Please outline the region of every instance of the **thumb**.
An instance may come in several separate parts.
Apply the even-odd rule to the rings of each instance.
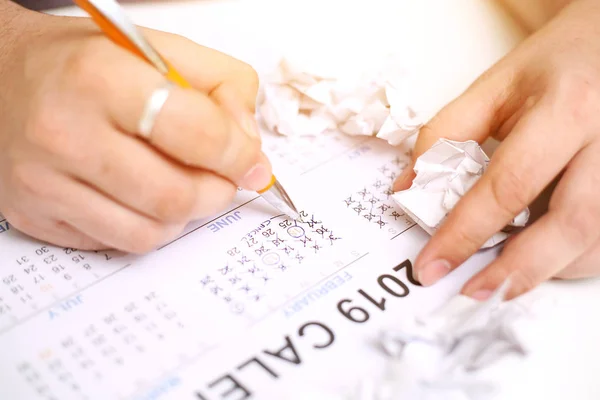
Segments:
[[[416,175],[413,169],[417,159],[434,145],[441,138],[457,141],[474,140],[481,144],[498,128],[504,120],[501,114],[507,114],[509,110],[503,107],[511,90],[507,90],[506,84],[510,84],[510,79],[503,72],[492,69],[477,80],[462,94],[444,107],[426,124],[419,131],[412,155],[412,162],[406,167],[393,184],[393,188],[395,192],[408,189],[411,185]]]

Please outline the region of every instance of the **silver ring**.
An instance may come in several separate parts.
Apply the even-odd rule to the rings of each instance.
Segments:
[[[170,92],[174,85],[168,81],[165,85],[155,90],[147,101],[141,117],[138,124],[138,131],[139,135],[145,138],[149,138],[153,129],[157,117],[169,96]]]

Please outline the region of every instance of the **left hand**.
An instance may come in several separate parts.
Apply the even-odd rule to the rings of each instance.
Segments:
[[[421,131],[415,148],[414,157],[420,156],[440,138],[462,141],[472,139],[481,143],[491,136],[502,142],[493,156],[486,172],[477,183],[459,202],[419,255],[415,262],[415,277],[424,285],[431,285],[469,258],[495,233],[532,202],[555,177],[564,172],[552,196],[547,213],[507,243],[501,255],[467,282],[461,293],[481,300],[486,298],[509,276],[512,284],[507,299],[523,294],[549,278],[577,278],[599,275],[600,269],[600,2],[593,0],[576,0],[569,5],[544,27],[532,35],[511,53],[483,75],[461,96],[449,104]],[[394,190],[407,189],[414,177],[411,164],[397,180]]]

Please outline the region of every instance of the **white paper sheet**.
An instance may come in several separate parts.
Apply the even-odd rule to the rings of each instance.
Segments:
[[[494,258],[495,251],[479,254],[433,289],[415,285],[408,270],[428,237],[391,199],[391,184],[410,157],[376,138],[330,133],[313,137],[284,137],[265,133],[264,146],[278,175],[304,216],[302,224],[279,215],[255,194],[242,191],[226,213],[192,224],[180,238],[147,255],[137,257],[110,252],[83,252],[43,244],[20,235],[4,220],[0,222],[0,399],[204,399],[208,400],[249,398],[289,398],[290,392],[299,393],[294,382],[311,382],[314,387],[337,390],[351,379],[371,374],[380,361],[378,353],[371,348],[362,333],[376,332],[383,322],[419,310],[434,309],[456,293],[469,276]]]
[[[459,201],[473,186],[486,170],[490,160],[478,144],[474,141],[459,142],[446,139],[440,139],[427,151],[417,159],[414,168],[416,175],[410,188],[396,193],[392,196],[394,200],[419,226],[432,235]],[[524,227],[529,219],[529,209],[526,208],[508,224],[512,227]],[[502,242],[508,238],[509,234],[501,231],[497,233],[485,242],[482,248],[492,247]]]

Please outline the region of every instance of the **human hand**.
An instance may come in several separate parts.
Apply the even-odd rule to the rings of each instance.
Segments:
[[[89,19],[57,17],[22,11],[19,16],[17,36],[0,44],[11,44],[0,57],[0,146],[3,150],[0,166],[0,211],[15,228],[38,239],[62,246],[85,250],[110,248],[137,253],[147,252],[173,238],[192,220],[212,215],[229,204],[239,187],[257,191],[270,183],[271,166],[260,150],[260,138],[253,115],[259,79],[253,69],[240,61],[177,36],[150,30],[145,31],[149,40],[196,89],[174,88],[157,118],[149,140],[143,140],[136,134],[144,106],[153,92],[165,84],[165,78],[149,65],[104,37]]]
[[[461,264],[472,255],[491,237],[527,206],[558,176],[562,174],[550,201],[547,213],[526,229],[509,240],[499,257],[468,281],[462,289],[463,294],[483,300],[509,276],[512,287],[508,294],[509,299],[524,293],[551,277],[568,278],[588,277],[600,273],[600,25],[600,2],[593,0],[577,0],[568,6],[544,27],[535,33],[472,84],[463,94],[440,111],[421,131],[415,147],[414,158],[420,156],[440,138],[462,141],[472,139],[481,143],[490,136],[502,141],[483,176],[459,202],[415,260],[416,278],[424,285],[431,285]],[[414,175],[411,164],[395,182],[395,191],[409,188]]]

